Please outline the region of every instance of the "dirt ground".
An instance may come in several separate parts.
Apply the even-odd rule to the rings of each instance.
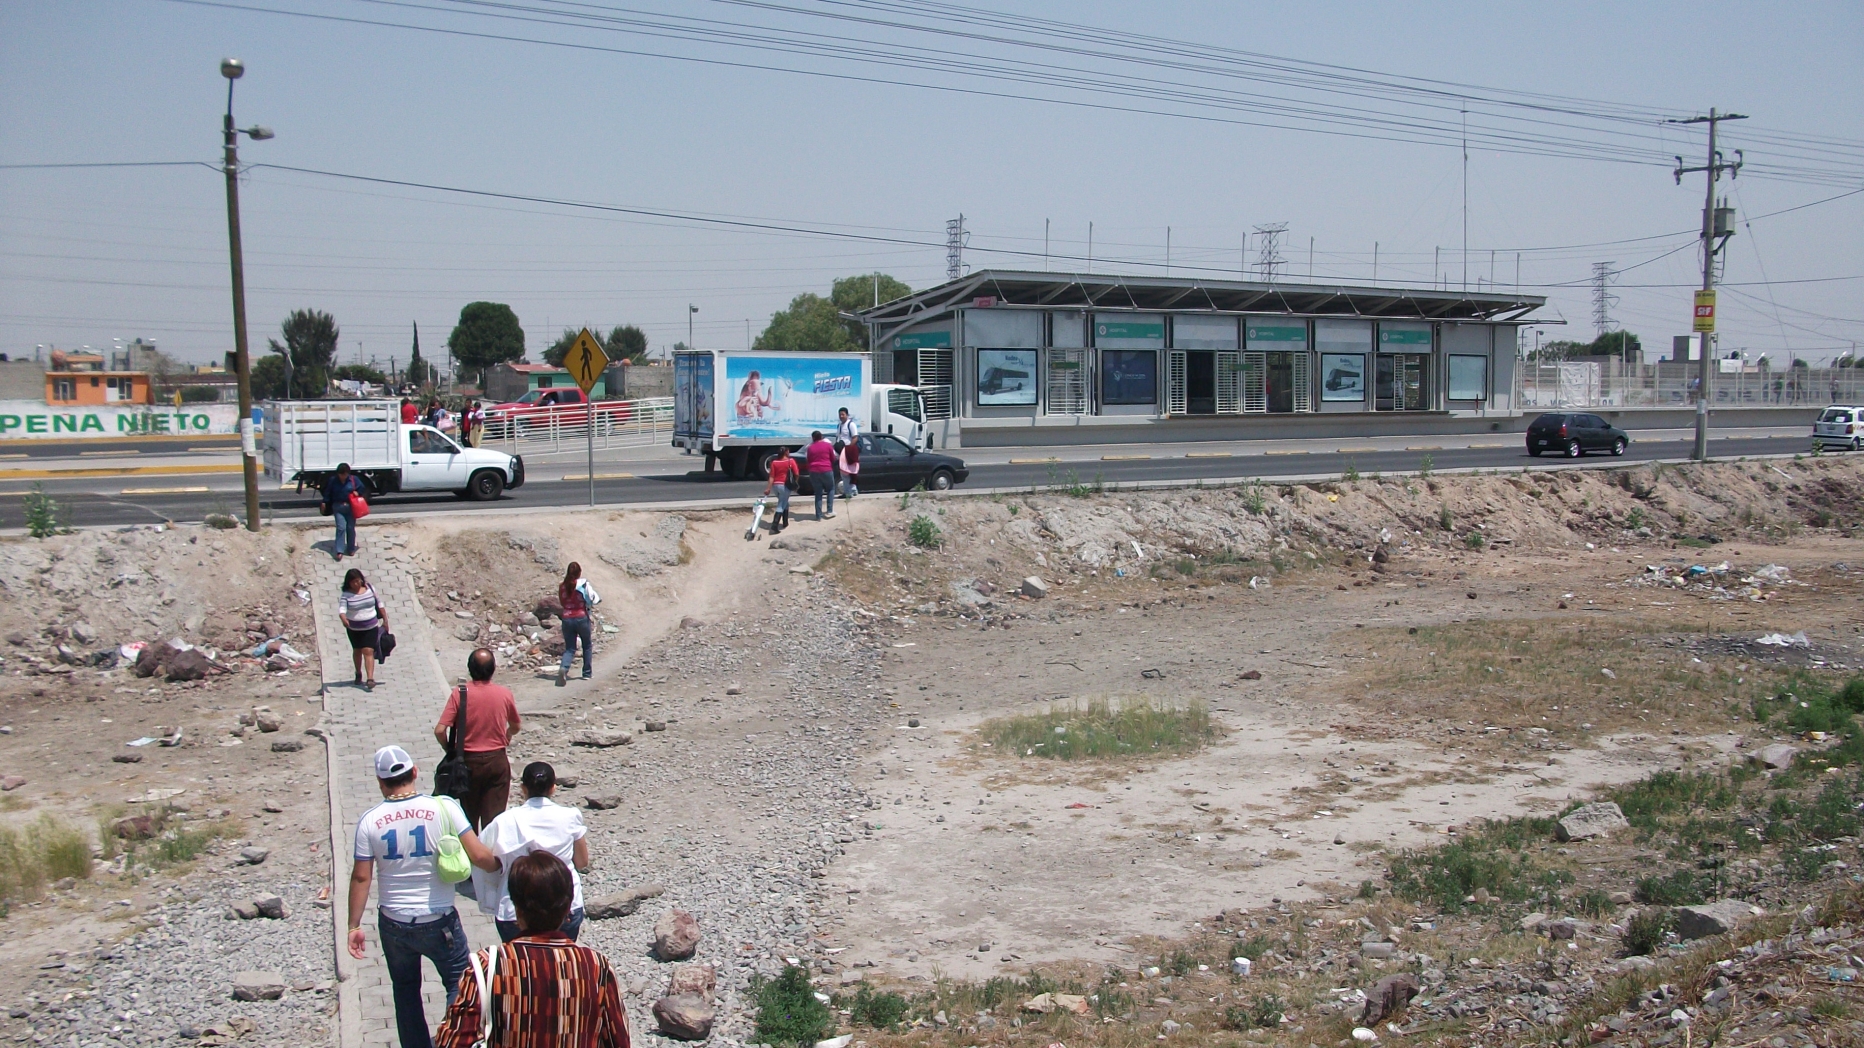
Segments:
[[[769,798],[821,792],[837,823],[802,891],[812,930],[781,934],[820,969],[920,985],[936,976],[977,978],[1059,961],[1132,966],[1155,939],[1187,935],[1214,912],[1329,904],[1383,878],[1393,853],[1451,839],[1479,819],[1554,811],[1600,787],[1666,768],[1707,767],[1776,740],[1752,722],[1749,701],[1788,670],[1837,671],[1864,666],[1864,467],[1823,458],[1718,465],[1448,477],[1399,477],[1140,494],[1078,490],[980,498],[863,495],[832,520],[745,542],[742,515],[612,513],[395,521],[364,532],[400,535],[449,673],[476,642],[499,647],[523,709],[542,715],[520,749],[631,795],[621,818],[595,814],[598,886],[703,877],[703,855],[645,832],[701,823],[723,843],[757,838]],[[324,755],[312,735],[319,712],[315,661],[278,670],[227,655],[228,673],[175,683],[82,663],[98,650],[177,637],[227,653],[279,633],[315,659],[309,611],[290,566],[317,533],[134,529],[0,543],[1,771],[28,780],[0,797],[0,819],[16,827],[48,811],[94,832],[172,788],[181,824],[212,825],[214,841],[200,858],[123,873],[117,860],[0,920],[0,997],[12,1002],[70,975],[45,963],[106,948],[168,899],[300,884],[290,904],[308,913],[330,880]],[[1190,758],[1076,765],[991,752],[976,736],[982,720],[1074,702],[1135,699],[1208,705],[1222,737]],[[595,683],[559,690],[535,671],[554,660],[522,619],[574,558],[606,597]],[[786,669],[782,685],[762,660],[807,622],[803,609],[847,625],[858,642],[847,663]],[[758,738],[835,758],[819,775],[755,784],[732,773]],[[642,728],[649,719],[670,724],[623,759],[569,748],[571,727]],[[273,849],[265,865],[232,868],[230,856],[249,843]],[[284,723],[276,735],[237,722],[262,704]],[[691,776],[649,785],[675,755]],[[124,748],[181,727],[180,745]],[[931,549],[908,540],[918,517],[934,529]],[[1759,645],[1762,635],[1804,633],[1804,645]],[[272,739],[305,739],[301,752],[271,752]],[[1021,593],[1026,577],[1040,578],[1046,597]]]

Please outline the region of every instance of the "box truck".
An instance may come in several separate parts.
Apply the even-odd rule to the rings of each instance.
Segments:
[[[730,477],[766,477],[769,464],[782,446],[795,450],[807,444],[813,431],[833,437],[841,408],[847,409],[861,432],[892,435],[916,451],[932,448],[923,395],[915,387],[872,383],[872,357],[863,353],[736,351],[695,351],[674,354],[674,446],[705,454],[708,472],[719,462]]]
[[[520,487],[525,480],[523,458],[492,450],[461,447],[453,438],[430,426],[400,423],[399,402],[392,400],[267,401],[262,446],[262,466],[267,477],[318,490],[342,462],[363,480],[371,497],[391,492],[444,491],[481,501],[496,500],[504,490]]]

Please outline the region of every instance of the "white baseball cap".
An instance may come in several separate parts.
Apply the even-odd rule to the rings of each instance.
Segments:
[[[374,764],[377,777],[382,780],[392,779],[402,775],[414,768],[414,763],[408,752],[398,746],[390,745],[381,748],[374,754]]]

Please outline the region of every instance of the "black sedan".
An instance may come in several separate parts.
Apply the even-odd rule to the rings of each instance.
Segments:
[[[883,434],[862,434],[858,439],[860,451],[857,487],[865,491],[892,490],[903,491],[922,486],[930,490],[946,490],[968,478],[968,469],[960,458],[940,453],[913,449],[895,437]],[[807,471],[806,453],[798,452],[793,455],[800,472],[791,488],[799,494],[813,495],[812,482]]]
[[[1529,454],[1537,457],[1548,451],[1575,459],[1590,451],[1605,451],[1615,456],[1623,454],[1630,441],[1629,435],[1595,414],[1579,413],[1546,413],[1533,420],[1526,431],[1526,447]]]

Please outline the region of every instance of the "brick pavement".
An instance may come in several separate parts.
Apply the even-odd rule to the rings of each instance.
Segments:
[[[374,889],[362,920],[369,944],[363,961],[351,958],[345,945],[348,883],[355,821],[381,798],[369,759],[378,747],[393,743],[409,750],[428,785],[442,751],[431,733],[450,680],[437,661],[427,616],[420,606],[405,567],[410,560],[385,532],[372,528],[359,535],[359,555],[337,563],[329,556],[327,540],[307,554],[315,584],[314,603],[323,683],[330,791],[333,869],[333,934],[340,984],[339,1045],[343,1048],[369,1048],[396,1044],[391,989],[377,939]],[[390,660],[377,668],[374,692],[355,688],[348,640],[334,607],[344,573],[353,566],[361,569],[381,600],[399,645]],[[474,949],[497,940],[495,928],[471,900],[461,898],[459,911]],[[444,1013],[444,991],[431,964],[423,963],[426,1019],[436,1027]]]

